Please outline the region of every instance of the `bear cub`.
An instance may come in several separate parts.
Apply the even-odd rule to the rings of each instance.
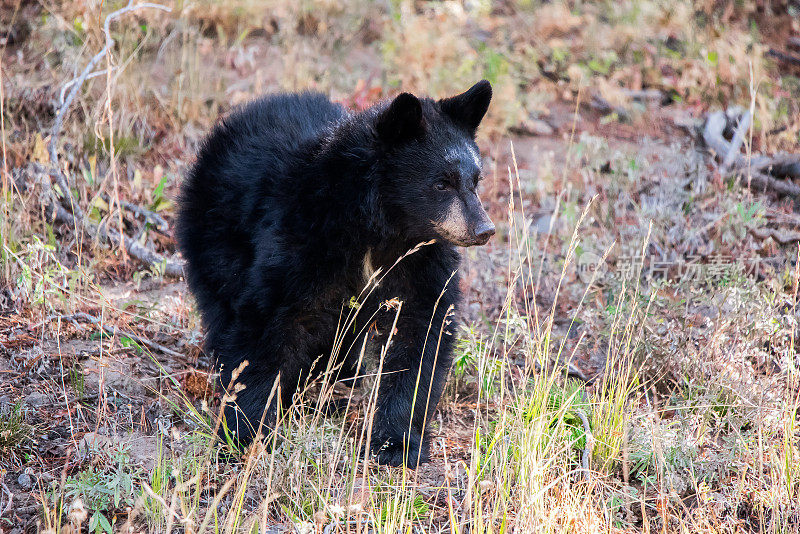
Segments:
[[[252,441],[260,427],[266,436],[299,387],[326,370],[335,370],[334,379],[352,378],[361,371],[359,355],[369,335],[370,345],[383,349],[381,373],[369,448],[380,464],[416,466],[429,458],[425,431],[439,400],[450,368],[453,339],[452,315],[459,302],[459,255],[454,248],[485,244],[496,231],[476,193],[482,166],[474,135],[491,101],[491,86],[485,79],[458,96],[437,100],[405,93],[360,112],[351,112],[316,92],[268,95],[236,109],[216,125],[205,140],[182,186],[176,238],[185,260],[188,285],[196,298],[206,333],[206,347],[215,359],[222,386],[236,389],[236,401],[223,407],[224,423],[242,445]],[[346,316],[354,314],[353,297],[359,299],[354,321],[343,328]]]

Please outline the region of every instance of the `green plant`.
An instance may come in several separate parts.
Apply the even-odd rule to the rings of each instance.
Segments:
[[[384,501],[375,503],[376,515],[374,519],[375,532],[380,533],[393,533],[403,529],[403,525],[424,522],[429,514],[430,508],[419,493],[410,497],[401,492],[390,492]]]
[[[54,246],[44,242],[38,235],[32,235],[29,241],[19,253],[15,253],[6,247],[6,252],[16,260],[19,270],[16,280],[16,285],[22,292],[28,302],[33,305],[43,306],[47,311],[54,311],[56,303],[69,304],[65,294],[67,288],[75,288],[79,277],[78,273],[69,269],[63,265],[57,256],[57,251]]]
[[[167,497],[172,486],[171,481],[173,477],[173,463],[165,453],[162,439],[159,439],[158,444],[155,464],[149,478],[149,491],[142,489],[141,496],[145,513],[151,526],[155,526],[162,527],[164,517],[161,503]]]
[[[152,202],[149,209],[156,212],[169,209],[172,206],[172,202],[164,195],[164,189],[168,182],[168,175],[164,174],[160,179],[152,193]]]
[[[460,381],[470,372],[474,371],[477,362],[480,354],[485,350],[485,343],[482,337],[473,326],[466,326],[462,325],[460,334],[456,342],[452,367],[453,376],[456,381]]]
[[[125,448],[120,447],[113,450],[107,467],[102,467],[93,465],[66,479],[64,487],[64,498],[69,502],[74,502],[79,499],[90,513],[89,527],[90,531],[97,533],[105,532],[112,533],[115,519],[109,521],[108,515],[123,506],[133,504],[134,487],[138,474],[133,472],[129,465],[129,455]]]
[[[26,423],[26,415],[27,411],[22,401],[20,401],[13,405],[0,408],[0,456],[9,456],[16,457],[18,453],[24,450],[29,443],[33,435],[34,428],[30,424]]]
[[[85,377],[83,368],[78,362],[74,362],[73,365],[68,368],[69,379],[69,383],[78,395],[79,400],[84,398],[85,394]]]

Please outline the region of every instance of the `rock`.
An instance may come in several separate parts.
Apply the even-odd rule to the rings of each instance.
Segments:
[[[25,404],[29,406],[34,408],[38,408],[48,404],[50,401],[49,397],[45,394],[38,391],[34,391],[26,396],[24,400]]]
[[[515,126],[510,129],[512,133],[515,133],[520,135],[547,136],[553,135],[555,132],[554,128],[549,124],[541,119],[532,118],[528,118],[523,120]]]
[[[135,380],[133,373],[128,369],[117,369],[111,368],[106,370],[105,375],[105,384],[107,388],[112,388],[126,394],[138,392],[138,385]]]
[[[538,235],[546,235],[550,233],[551,215],[543,215],[538,217],[534,223],[534,227]]]
[[[112,438],[96,432],[87,432],[81,439],[79,445],[80,451],[100,451],[110,447],[114,444],[114,440]]]
[[[23,473],[18,477],[17,482],[23,490],[28,490],[32,487],[33,483],[33,479],[28,473]]]
[[[132,398],[136,398],[144,394],[144,389],[140,381],[136,378],[137,374],[133,364],[126,361],[110,360],[104,370],[104,386],[108,395],[112,396],[115,391]],[[99,381],[100,377],[98,372],[95,371],[85,374],[85,389],[87,394],[100,394],[99,387]]]

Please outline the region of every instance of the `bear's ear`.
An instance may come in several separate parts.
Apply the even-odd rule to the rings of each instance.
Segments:
[[[488,109],[492,96],[492,91],[491,84],[486,80],[481,80],[465,92],[456,96],[443,99],[439,101],[442,111],[456,122],[466,126],[473,136],[477,128]]]
[[[415,96],[409,93],[401,93],[391,103],[388,107],[379,114],[375,127],[379,137],[385,142],[394,143],[409,139],[419,134],[423,128],[422,106],[420,100]]]

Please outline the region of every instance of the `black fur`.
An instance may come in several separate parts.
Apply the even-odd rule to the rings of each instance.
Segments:
[[[327,367],[339,323],[349,310],[348,303],[366,284],[364,260],[388,273],[359,309],[356,325],[349,327],[337,361],[343,369],[339,377],[353,374],[361,345],[359,334],[370,330],[381,346],[386,342],[396,310],[381,304],[395,297],[403,304],[384,363],[370,447],[382,464],[415,466],[428,458],[424,432],[444,387],[451,361],[452,329],[445,316],[459,302],[458,255],[453,245],[483,244],[494,231],[474,192],[480,174],[473,134],[491,99],[491,87],[484,80],[460,97],[436,102],[406,94],[353,115],[318,93],[286,94],[264,97],[236,110],[219,123],[207,137],[182,188],[178,220],[178,243],[187,263],[187,280],[198,302],[207,334],[206,346],[216,358],[223,386],[229,386],[233,369],[248,360],[237,381],[246,387],[237,394],[238,409],[227,405],[224,420],[244,444],[252,439],[266,408],[265,427],[273,426],[278,412],[277,399],[265,406],[276,377],[280,376],[281,406],[288,406],[298,385]],[[415,245],[435,238],[435,242],[393,264]]]

